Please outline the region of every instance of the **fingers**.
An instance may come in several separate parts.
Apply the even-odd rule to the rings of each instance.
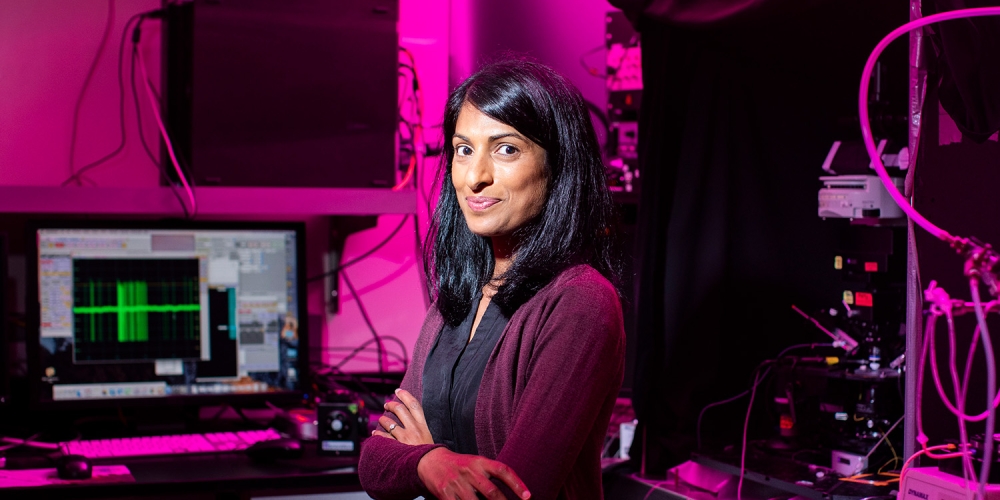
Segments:
[[[387,432],[377,429],[373,431],[372,432],[372,436],[378,436],[387,438],[396,440],[395,439],[392,435],[387,433]]]
[[[384,405],[384,409],[396,415],[403,427],[414,428],[417,426],[417,421],[412,415],[409,409],[405,404],[395,401],[390,401]]]
[[[474,488],[486,498],[489,500],[506,500],[505,496],[495,484],[487,476],[481,475],[473,475],[470,479]]]
[[[430,444],[434,441],[420,403],[410,392],[398,388],[395,393],[399,401],[391,401],[385,405],[386,410],[392,412],[398,417],[401,424],[407,430],[406,437],[396,439],[409,444]]]
[[[401,389],[396,389],[395,394],[407,408],[416,421],[426,425],[426,421],[421,403],[410,393],[408,391]]]
[[[378,422],[381,427],[381,429],[387,433],[391,434],[390,430],[398,429],[404,427],[400,425],[390,417],[386,415],[379,416]],[[390,429],[391,426],[396,429]]]
[[[479,456],[459,454],[452,452],[446,448],[436,448],[425,454],[418,463],[417,469],[418,477],[435,497],[443,499],[475,499],[477,491],[490,500],[505,500],[504,494],[490,478],[495,478],[501,481],[523,500],[530,498],[530,494],[524,484],[512,469],[502,463]]]
[[[466,483],[467,484],[454,484],[444,489],[445,495],[441,498],[456,498],[460,500],[477,500],[476,489],[472,486]]]
[[[491,460],[487,460],[484,466],[484,471],[492,477],[500,480],[504,483],[519,497],[523,499],[530,499],[530,493],[523,482],[510,467],[500,462]],[[503,498],[502,493],[498,498]]]

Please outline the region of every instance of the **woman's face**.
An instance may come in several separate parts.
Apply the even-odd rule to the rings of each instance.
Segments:
[[[458,200],[469,228],[474,234],[493,238],[510,236],[513,232],[538,215],[544,206],[547,195],[547,177],[545,169],[546,151],[513,128],[486,115],[467,102],[460,110],[452,143],[454,150],[451,176]]]

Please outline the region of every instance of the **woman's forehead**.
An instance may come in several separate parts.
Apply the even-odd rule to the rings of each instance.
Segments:
[[[503,139],[518,139],[535,146],[542,147],[526,135],[514,127],[484,113],[473,105],[466,103],[460,112],[456,124],[455,130],[450,139],[452,143],[463,140],[484,140],[490,142]]]

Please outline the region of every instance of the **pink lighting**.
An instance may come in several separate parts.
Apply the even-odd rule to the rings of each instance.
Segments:
[[[0,8],[0,65],[4,69],[0,82],[0,91],[5,97],[0,104],[0,183],[8,185],[59,185],[69,174],[69,153],[73,111],[87,72],[93,61],[107,21],[108,2],[98,0],[65,3],[57,0],[17,1],[4,2]],[[81,104],[75,163],[79,167],[113,151],[120,141],[118,104],[117,59],[120,36],[126,20],[134,13],[159,7],[159,0],[130,0],[115,2],[115,22],[110,37]],[[126,99],[126,134],[131,137],[122,153],[88,176],[102,186],[136,187],[157,185],[158,173],[138,144],[133,104]],[[142,49],[154,81],[159,79],[159,22],[147,22],[144,28]],[[149,143],[155,143],[155,125],[146,108],[144,129]],[[125,85],[128,77],[126,66]]]
[[[123,61],[125,147],[117,156],[86,173],[81,186],[53,192],[70,174],[69,161],[74,109],[108,24],[109,1],[14,0],[0,4],[0,92],[0,164],[0,210],[8,212],[75,212],[182,217],[179,201],[160,182],[160,173],[142,149],[130,85],[131,61],[127,36]],[[378,332],[412,344],[428,304],[418,246],[426,234],[429,211],[440,185],[435,183],[440,157],[421,155],[415,171],[416,180],[392,196],[379,190],[366,190],[194,187],[200,218],[310,219],[309,274],[321,273],[326,250],[326,215],[380,214],[377,227],[350,235],[342,257],[345,261],[364,253],[387,237],[400,221],[403,214],[416,208],[417,227],[411,222],[379,251],[351,268],[350,276]],[[604,80],[588,74],[579,64],[581,54],[603,44],[604,13],[614,9],[606,2],[532,2],[524,0],[493,5],[469,0],[399,0],[398,43],[413,55],[422,101],[422,140],[432,149],[440,148],[443,107],[451,86],[473,72],[482,58],[505,48],[535,56],[570,76],[589,100],[604,102]],[[114,21],[80,105],[73,166],[77,169],[112,152],[120,142],[119,113],[118,54],[126,21],[135,14],[160,8],[161,0],[113,0]],[[342,283],[341,307],[335,315],[327,312],[322,286],[310,288],[310,313],[324,319],[322,347],[358,346],[372,337],[355,301]],[[143,22],[139,49],[144,65],[134,68],[145,142],[157,148],[162,139],[141,74],[145,69],[156,93],[161,93],[161,22],[156,18]],[[343,369],[371,372],[375,367],[373,356],[360,356]],[[524,20],[521,32],[513,31],[517,24],[495,23],[497,16]],[[400,96],[406,98],[411,80],[400,78]],[[322,360],[334,364],[340,357],[327,349]],[[193,205],[188,194],[181,192],[186,204]]]

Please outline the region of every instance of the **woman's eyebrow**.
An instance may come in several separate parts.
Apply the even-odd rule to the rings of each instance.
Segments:
[[[493,142],[500,139],[507,137],[513,137],[519,139],[523,141],[527,141],[523,136],[515,132],[508,132],[494,135],[489,137],[489,142]],[[463,135],[457,133],[453,134],[453,138],[457,138],[463,141],[472,142],[469,138]]]
[[[509,132],[507,133],[503,133],[491,136],[489,139],[491,143],[499,139],[509,137],[513,137],[517,139],[524,140],[524,137],[517,133],[513,132]]]

